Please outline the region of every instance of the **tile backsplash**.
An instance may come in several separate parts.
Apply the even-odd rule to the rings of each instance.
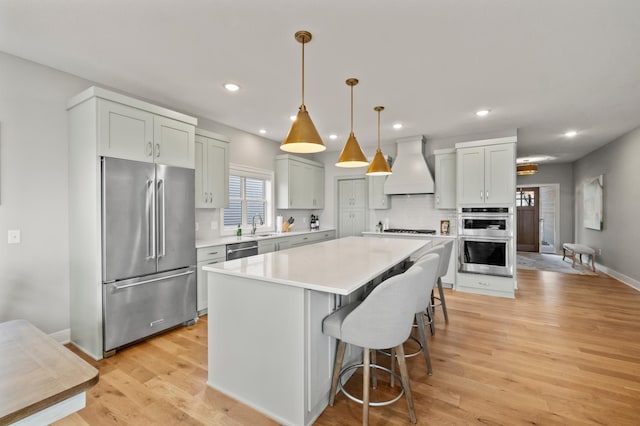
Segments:
[[[435,209],[435,194],[415,194],[413,195],[395,195],[391,197],[391,208],[387,210],[370,210],[370,231],[375,231],[375,226],[379,221],[384,224],[388,223],[390,228],[425,229],[433,229],[440,234],[440,220],[450,220],[450,234],[456,235],[456,222],[457,218],[455,209]]]

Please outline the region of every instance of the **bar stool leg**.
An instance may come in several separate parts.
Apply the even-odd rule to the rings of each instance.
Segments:
[[[334,403],[337,389],[337,386],[344,357],[346,347],[346,343],[339,339],[338,344],[337,351],[335,360],[333,373],[330,394],[329,405],[333,407]]]
[[[438,288],[440,297],[440,304],[441,304],[445,320],[445,324],[449,322],[447,309],[445,299],[442,283],[442,281],[441,277],[439,277],[437,283]]]
[[[377,389],[377,369],[373,367],[372,376],[372,387],[373,389]],[[377,364],[377,359],[376,350],[371,350],[371,363],[375,365]]]
[[[363,348],[363,400],[363,425],[368,426],[369,403],[370,397],[370,352],[368,348]]]
[[[425,327],[422,313],[417,313],[415,316],[419,332],[421,343],[423,348],[422,349],[426,364],[427,368],[428,375],[432,375],[432,368],[428,346]]]
[[[410,416],[411,423],[415,424],[417,422],[410,385],[404,350],[401,343],[401,345],[397,346],[398,362],[401,375],[402,385],[404,390]]]
[[[435,329],[435,323],[434,318],[432,305],[428,303],[427,309],[426,307],[425,313],[429,320],[429,324],[431,335],[435,335],[436,330]]]
[[[392,388],[395,387],[395,376],[393,373],[395,373],[395,366],[396,352],[395,348],[391,348],[390,365],[390,369],[392,373],[390,378],[390,385]]]

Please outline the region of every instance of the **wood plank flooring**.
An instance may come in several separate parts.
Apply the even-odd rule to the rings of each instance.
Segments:
[[[607,276],[588,276],[519,269],[517,298],[513,300],[446,291],[450,322],[446,326],[439,311],[436,315],[436,335],[429,340],[434,372],[432,376],[427,376],[423,357],[409,358],[408,363],[419,425],[640,425],[640,293]],[[100,371],[100,382],[88,392],[86,408],[60,421],[56,425],[149,425],[153,424],[242,425],[273,425],[277,424],[246,406],[207,387],[207,322],[204,316],[196,325],[178,329],[122,351],[111,358],[93,363]],[[339,394],[334,407],[328,407],[316,423],[320,426],[361,425],[361,406]],[[403,398],[391,406],[370,408],[370,425],[397,425],[409,423],[406,402]],[[381,382],[371,398],[391,395],[385,378],[380,377]],[[357,375],[349,384],[356,393],[361,377]],[[389,364],[381,354],[377,362]]]

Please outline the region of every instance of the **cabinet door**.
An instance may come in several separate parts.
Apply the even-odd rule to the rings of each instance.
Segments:
[[[98,129],[99,139],[99,154],[103,156],[147,162],[153,162],[153,114],[131,107],[100,99],[98,103],[99,117]]]
[[[384,194],[384,184],[388,176],[367,176],[369,192],[369,209],[390,209],[390,196]]]
[[[312,170],[313,192],[313,209],[319,209],[324,208],[324,168],[315,166],[310,170]]]
[[[313,196],[312,171],[309,165],[295,161],[289,160],[289,208],[305,209],[309,208],[313,208]]]
[[[195,200],[196,208],[205,208],[210,207],[209,202],[210,199],[207,184],[208,177],[207,170],[207,164],[206,141],[198,135],[195,142]]]
[[[461,148],[457,150],[457,195],[459,204],[475,204],[484,203],[484,147],[477,148]]]
[[[223,208],[228,207],[228,143],[213,140],[209,140],[207,147],[207,188],[210,200],[209,207],[216,208]]]
[[[195,142],[195,126],[165,117],[154,116],[154,154],[156,163],[193,169],[195,165],[194,140]]]
[[[515,201],[515,167],[514,144],[499,144],[485,147],[485,203],[490,204],[513,204]]]
[[[435,201],[436,208],[441,209],[456,209],[456,154],[452,153],[453,154],[446,154],[436,155],[435,169],[436,179],[435,183],[436,187]]]

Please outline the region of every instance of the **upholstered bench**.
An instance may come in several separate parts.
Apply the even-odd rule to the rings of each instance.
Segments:
[[[573,262],[572,265],[575,269],[576,255],[578,253],[580,262],[582,265],[582,255],[585,254],[590,256],[591,260],[591,266],[593,271],[595,272],[595,250],[588,246],[580,244],[564,243],[563,246],[563,261],[567,255],[571,256]]]

